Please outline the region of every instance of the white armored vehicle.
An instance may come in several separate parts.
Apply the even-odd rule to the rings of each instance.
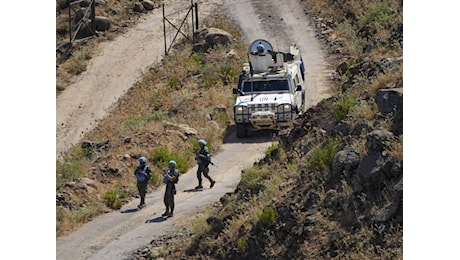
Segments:
[[[258,39],[251,44],[249,48],[249,63],[244,63],[242,72],[240,76],[237,88],[233,89],[233,93],[238,95],[234,108],[234,120],[236,124],[237,137],[242,138],[247,136],[249,130],[255,130],[266,129],[279,130],[290,126],[293,119],[302,113],[305,105],[304,64],[297,47],[291,45],[289,52],[285,52],[273,51],[272,45],[267,41],[262,39]]]

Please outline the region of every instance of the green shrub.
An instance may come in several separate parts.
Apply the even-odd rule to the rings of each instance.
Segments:
[[[240,73],[240,71],[239,69],[234,67],[235,66],[224,65],[221,69],[221,70],[220,74],[222,78],[222,82],[224,82],[224,84],[229,84],[227,83],[235,82],[238,77]]]
[[[261,169],[257,167],[251,167],[246,169],[245,169],[242,174],[240,184],[239,184],[241,189],[249,191],[252,193],[257,193],[263,186],[260,182],[269,174],[268,169],[262,168],[264,169]]]
[[[85,171],[80,167],[79,162],[78,162],[74,160],[68,160],[70,161],[62,162],[58,162],[57,164],[56,171],[57,179],[67,180],[72,181],[79,178],[85,174]]]
[[[115,189],[117,190],[106,192],[105,197],[105,201],[107,206],[113,209],[119,209],[122,207],[123,203],[123,198],[124,200],[127,196],[127,193],[123,190],[120,188]]]
[[[91,159],[91,158],[94,153],[94,147],[85,147],[87,148],[82,148],[82,152],[84,156],[85,157],[89,159]]]
[[[270,157],[275,160],[280,161],[286,161],[287,156],[285,151],[283,149],[279,148],[279,145],[277,144],[271,144],[266,150],[265,152],[266,156]]]
[[[333,160],[338,151],[338,145],[340,144],[340,140],[337,138],[329,138],[325,147],[322,147],[318,148],[314,151],[313,151],[312,155],[308,161],[307,164],[309,168],[321,170],[324,169],[331,169]]]
[[[189,167],[187,158],[188,157],[175,154],[172,154],[167,148],[163,147],[155,147],[154,150],[155,159],[154,159],[156,166],[157,164],[160,168],[164,168],[164,169],[168,168],[168,163],[170,160],[174,160],[177,164],[177,169],[178,169],[180,173],[185,173],[188,169]]]
[[[271,144],[269,147],[268,146],[265,152],[265,153],[268,157],[274,150],[278,149],[278,144],[276,143]]]
[[[239,252],[244,252],[246,251],[247,243],[247,239],[245,238],[242,238],[238,239],[237,243],[237,247]]]
[[[202,64],[205,59],[205,55],[202,53],[193,53],[190,59],[193,62],[191,63],[198,64]]]
[[[160,178],[159,176],[161,175],[153,173],[152,172],[152,176],[150,180],[149,179],[149,183],[156,185],[160,183]]]
[[[387,4],[382,4],[374,7],[368,10],[360,22],[360,25],[363,26],[373,24],[382,27],[393,19],[393,15],[392,12]]]
[[[356,101],[355,101],[350,98],[346,97],[346,98],[340,100],[335,103],[335,109],[334,107],[335,117],[339,120],[343,120],[347,118],[350,108],[356,105],[357,104]]]
[[[230,121],[229,117],[227,113],[223,111],[220,111],[215,114],[215,119],[220,122],[225,123],[226,123]]]
[[[261,221],[265,223],[270,224],[274,222],[276,217],[276,211],[274,207],[270,205],[266,205],[268,206],[265,206],[260,216],[260,221]]]

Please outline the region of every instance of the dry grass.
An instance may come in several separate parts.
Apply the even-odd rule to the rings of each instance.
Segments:
[[[387,151],[388,155],[392,158],[397,162],[402,163],[403,161],[403,137],[401,134],[400,138],[397,139],[397,141],[390,143]]]
[[[311,11],[323,19],[323,21],[333,26],[333,33],[338,37],[338,41],[342,46],[343,54],[355,58],[360,58],[364,55],[363,48],[372,40],[376,42],[371,50],[366,52],[365,55],[373,60],[379,60],[384,57],[402,56],[402,46],[395,45],[393,49],[389,49],[384,45],[387,38],[400,22],[402,24],[402,1],[396,0],[386,1],[383,3],[370,0],[350,0],[340,1],[328,0],[324,1],[318,0],[306,0],[307,4]],[[369,40],[362,36],[366,32],[372,34],[372,39]]]

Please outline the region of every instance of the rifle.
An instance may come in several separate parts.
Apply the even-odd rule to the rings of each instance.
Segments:
[[[208,161],[208,162],[210,164],[216,167],[217,167],[219,166],[214,165],[214,163],[210,161],[207,160],[209,159],[204,155],[203,154],[199,154],[199,157],[205,160]]]

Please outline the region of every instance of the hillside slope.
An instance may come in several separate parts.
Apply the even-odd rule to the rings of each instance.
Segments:
[[[209,213],[194,218],[167,236],[153,240],[134,254],[133,259],[179,258],[192,259],[403,259],[403,190],[402,45],[402,4],[398,0],[382,4],[366,2],[356,7],[353,1],[306,1],[306,8],[315,22],[320,37],[330,52],[341,55],[344,59],[337,64],[337,73],[333,84],[342,89],[340,94],[322,101],[307,111],[291,130],[281,133],[279,137],[279,146],[271,151],[269,156],[244,171],[238,187],[234,192],[221,198],[222,206],[211,209]]]
[[[264,149],[254,149],[271,143],[264,134],[244,140],[233,140],[232,127],[227,118],[231,116],[232,104],[225,100],[229,95],[231,102],[231,88],[235,85],[218,82],[214,86],[210,87],[201,82],[207,75],[196,77],[193,70],[180,74],[185,82],[183,86],[171,87],[169,79],[179,74],[162,74],[171,66],[178,67],[188,63],[192,59],[186,51],[180,59],[166,60],[160,64],[151,65],[145,78],[146,84],[135,84],[121,100],[118,105],[107,118],[101,119],[94,131],[89,130],[84,136],[95,142],[85,142],[101,146],[97,149],[90,146],[86,148],[79,147],[80,141],[75,144],[75,157],[67,157],[69,162],[59,164],[57,196],[57,205],[58,235],[57,252],[60,259],[95,258],[118,256],[124,256],[147,240],[152,239],[150,235],[155,229],[157,237],[170,230],[165,229],[161,232],[153,225],[146,226],[145,220],[152,220],[162,207],[161,194],[156,181],[151,187],[154,191],[148,197],[149,207],[140,213],[131,211],[135,202],[128,198],[124,200],[121,209],[98,217],[94,216],[104,210],[111,211],[105,204],[107,193],[122,191],[134,195],[132,170],[139,154],[147,154],[147,158],[154,164],[155,170],[160,170],[164,162],[161,158],[163,150],[155,148],[171,149],[175,155],[182,155],[178,147],[188,153],[197,138],[204,136],[216,150],[216,164],[224,168],[213,169],[218,182],[212,191],[204,191],[203,199],[189,201],[198,195],[185,191],[194,186],[193,175],[195,170],[190,163],[188,169],[184,161],[184,177],[180,180],[184,187],[184,192],[177,197],[177,204],[199,209],[217,201],[220,196],[211,196],[235,187],[239,179],[241,167],[248,167],[260,156],[264,155]],[[296,41],[311,62],[311,66],[307,68],[307,74],[312,76],[309,87],[312,91],[308,96],[309,107],[330,95],[329,86],[325,84],[330,71],[324,58],[320,46],[314,38],[314,31],[309,27],[299,27],[299,21],[307,21],[300,8],[284,9],[277,1],[266,2],[263,9],[252,1],[238,1],[238,10],[252,10],[253,15],[237,17],[248,31],[255,17],[259,17],[256,24],[266,24],[266,19],[272,16],[273,30],[263,36],[255,32],[245,37],[244,52],[249,42],[256,38],[263,37],[275,41],[281,49]],[[227,55],[219,55],[222,52],[227,54],[231,51],[223,48],[206,54],[206,62],[215,67],[228,62]],[[183,140],[178,127],[179,123],[186,123],[197,129],[197,133]],[[179,208],[173,219],[178,222],[187,219],[185,207],[181,215]],[[81,221],[89,221],[79,229],[81,223],[67,224],[73,220],[75,216],[81,216]],[[233,80],[237,79],[244,53],[237,61],[236,76]],[[76,174],[69,174],[75,167],[77,159],[82,170]],[[294,27],[297,35],[278,35],[277,32],[291,31]],[[235,2],[229,1],[221,4],[230,11]],[[242,159],[228,167],[230,157]],[[237,41],[231,48],[239,47],[241,38],[235,33]],[[206,8],[216,8],[220,5],[207,2]],[[112,52],[104,52],[101,59],[111,59],[105,55]],[[228,138],[218,141],[225,133],[229,133]],[[273,9],[281,10],[274,18]],[[94,65],[90,65],[87,73],[91,72]],[[193,115],[181,111],[195,111]],[[293,0],[290,6],[300,4]],[[225,115],[216,114],[223,109]],[[143,231],[135,236],[140,227]],[[155,102],[156,99],[169,102]],[[104,91],[109,91],[110,83]],[[97,212],[90,212],[96,208]],[[233,155],[238,151],[238,156]]]

